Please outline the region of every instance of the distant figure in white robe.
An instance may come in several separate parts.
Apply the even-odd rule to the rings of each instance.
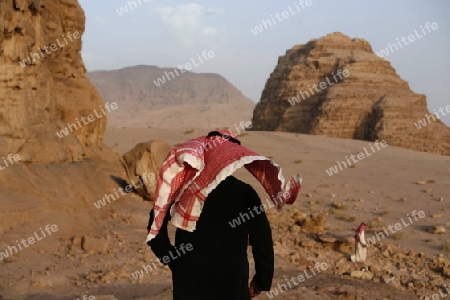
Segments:
[[[365,240],[364,229],[366,228],[367,224],[366,225],[363,221],[355,231],[355,236],[354,234],[355,242],[355,254],[351,256],[351,261],[354,263],[364,263],[366,259],[367,255],[367,244]]]

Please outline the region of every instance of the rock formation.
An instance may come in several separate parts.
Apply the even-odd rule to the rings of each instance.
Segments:
[[[275,130],[372,141],[377,140],[386,140],[388,144],[426,152],[450,155],[450,129],[439,120],[434,120],[427,108],[426,97],[411,90],[407,82],[401,79],[388,61],[374,54],[369,43],[362,39],[352,39],[340,33],[333,33],[316,40],[312,40],[305,45],[298,45],[287,51],[285,55],[279,58],[278,64],[267,82],[260,101],[255,108],[253,116],[253,130],[271,131]],[[427,125],[419,129],[414,124],[424,119],[428,114]]]
[[[85,157],[95,157],[101,154],[104,158],[102,139],[106,124],[106,115],[101,113],[103,103],[98,93],[85,76],[85,68],[81,58],[81,37],[85,27],[84,13],[76,0],[7,0],[0,2],[1,25],[0,32],[0,157],[12,153],[18,153],[24,162],[40,162],[44,163],[80,160]],[[75,129],[66,136],[59,138],[56,133],[67,128],[67,123],[76,124],[83,117],[94,115],[96,110],[98,116]]]
[[[153,200],[154,198],[160,167],[168,154],[172,148],[170,145],[163,141],[157,140],[144,143],[139,143],[131,150],[123,155],[124,166],[127,172],[128,180],[129,183],[135,183],[136,187],[136,192],[145,199],[149,200]]]
[[[108,122],[108,126],[115,127],[138,127],[177,128],[194,127],[203,128],[232,127],[242,121],[250,121],[255,104],[224,78],[218,74],[204,73],[182,72],[178,70],[141,65],[118,70],[89,72],[88,76],[99,91],[105,102],[117,102],[120,108],[110,115],[114,117]]]
[[[100,231],[102,227],[100,220],[107,217],[108,210],[95,209],[94,202],[114,192],[115,184],[111,177],[125,177],[125,172],[120,164],[119,155],[102,143],[107,113],[103,114],[103,102],[98,93],[85,76],[85,68],[80,55],[81,47],[81,36],[84,30],[85,14],[76,0],[2,0],[0,4],[0,188],[0,230],[2,242],[11,243],[26,231],[31,232],[46,222],[59,225],[58,236],[67,236],[74,232]],[[59,239],[48,239],[44,245],[55,250]],[[19,160],[12,164],[6,162],[8,155],[19,156]],[[31,229],[27,222],[36,222]],[[65,129],[67,134],[56,135]],[[69,130],[67,123],[74,124]]]

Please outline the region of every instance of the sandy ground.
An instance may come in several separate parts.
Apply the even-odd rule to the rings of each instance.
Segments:
[[[431,235],[426,231],[433,225],[450,225],[450,216],[447,212],[450,207],[450,157],[428,154],[391,146],[382,147],[373,154],[354,164],[354,168],[346,168],[331,176],[324,171],[353,154],[364,152],[364,147],[371,153],[369,143],[364,141],[337,139],[319,136],[313,136],[287,133],[255,132],[249,131],[240,136],[242,143],[254,151],[271,158],[281,166],[286,178],[300,172],[303,178],[303,186],[301,194],[295,205],[309,213],[318,212],[329,212],[331,203],[347,201],[351,204],[345,214],[356,217],[354,222],[342,221],[332,216],[327,219],[330,229],[345,235],[351,235],[354,229],[363,221],[367,223],[380,218],[386,229],[400,222],[403,228],[391,242],[421,252],[432,254],[441,253],[441,242],[450,241],[449,234]],[[121,153],[128,151],[138,142],[161,139],[174,145],[187,139],[206,134],[208,130],[197,129],[187,135],[185,130],[143,129],[128,128],[108,130],[105,141]],[[239,178],[251,183],[257,190],[262,199],[267,198],[261,186],[247,171],[239,172]],[[427,217],[409,220],[407,216],[415,211],[423,211]],[[424,185],[417,184],[418,181],[426,181]]]
[[[415,220],[384,241],[433,256],[441,254],[448,259],[449,253],[441,248],[444,242],[450,241],[448,232],[438,235],[427,232],[433,225],[449,225],[450,177],[450,158],[388,146],[356,163],[354,167],[345,169],[332,176],[327,175],[326,170],[353,153],[361,152],[369,144],[364,141],[346,140],[285,133],[261,132],[246,132],[240,136],[242,143],[258,153],[272,158],[282,167],[286,177],[299,172],[303,177],[303,187],[300,197],[292,207],[287,207],[277,218],[283,218],[297,209],[307,213],[326,213],[326,231],[337,237],[351,237],[358,224],[363,221],[371,223],[366,235],[371,236],[375,230],[401,222],[402,217],[408,223],[407,215],[415,211],[423,211],[426,217]],[[75,233],[62,230],[44,242],[40,242],[0,262],[0,299],[82,299],[83,295],[94,295],[97,300],[120,299],[171,299],[170,271],[165,268],[160,268],[136,280],[130,275],[155,259],[143,241],[146,235],[145,229],[151,204],[132,194],[127,195],[99,210],[92,205],[97,199],[83,199],[83,203],[65,203],[67,212],[77,211],[77,223],[89,222]],[[350,277],[328,273],[319,275],[281,294],[276,299],[419,299],[413,293],[384,283],[366,282]],[[7,207],[6,203],[24,203],[12,207],[10,212],[0,212],[3,219],[1,230],[2,237],[0,250],[47,223],[24,213],[33,210],[38,205],[31,202],[39,198],[29,193],[28,201],[24,201],[24,194],[30,187],[25,186],[22,192],[0,189],[2,208]],[[183,130],[145,128],[109,128],[104,142],[121,153],[128,151],[138,143],[161,138],[173,145],[206,133],[205,129]],[[276,257],[275,284],[282,283],[289,277],[301,273],[303,269],[297,264],[291,264],[283,254]],[[102,254],[81,249],[80,240],[82,236],[105,238],[108,250]],[[267,198],[260,184],[246,170],[238,172],[237,176],[255,187],[263,200]],[[307,260],[314,260],[322,255],[319,251],[308,250],[305,255]],[[293,237],[291,232],[280,232],[274,227],[275,240],[282,240],[281,236]],[[12,226],[6,226],[8,215],[13,215],[17,222]],[[345,204],[345,209],[332,209],[341,202]],[[124,172],[115,175],[125,179]],[[269,299],[265,294],[256,299]],[[323,255],[338,255],[334,251]],[[431,292],[423,289],[422,296]],[[50,209],[58,206],[52,202]],[[98,187],[101,193],[105,192],[102,187]],[[21,214],[28,219],[20,220]],[[268,212],[272,217],[277,213]],[[291,251],[301,251],[297,247]]]

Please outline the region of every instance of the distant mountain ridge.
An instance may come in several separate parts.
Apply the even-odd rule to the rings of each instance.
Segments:
[[[224,78],[218,74],[210,73],[197,73],[171,68],[162,68],[155,66],[139,65],[118,70],[104,71],[96,71],[88,73],[88,77],[100,93],[105,102],[117,102],[119,107],[108,119],[108,126],[113,127],[133,126],[138,127],[201,127],[205,128],[212,127],[230,127],[237,122],[251,120],[252,112],[255,104]]]

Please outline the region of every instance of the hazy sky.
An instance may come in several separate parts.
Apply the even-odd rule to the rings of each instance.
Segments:
[[[213,50],[216,56],[190,71],[219,73],[254,101],[258,101],[267,79],[277,63],[278,57],[297,44],[303,44],[314,38],[318,38],[332,32],[339,31],[351,37],[363,38],[369,41],[375,53],[417,30],[423,37],[386,56],[402,78],[408,81],[413,91],[428,95],[428,108],[432,110],[450,105],[450,0],[377,0],[311,0],[310,6],[300,4],[298,0],[257,1],[253,0],[206,1],[110,0],[79,0],[87,16],[86,32],[83,37],[83,56],[88,71],[117,69],[140,64],[172,67],[189,62],[205,50]],[[256,35],[250,29],[284,11],[288,11],[283,20]],[[428,22],[436,22],[439,28],[423,35],[421,29]],[[442,119],[450,125],[450,113]],[[128,12],[120,11],[120,7],[127,8]],[[289,13],[289,6],[294,13]]]

